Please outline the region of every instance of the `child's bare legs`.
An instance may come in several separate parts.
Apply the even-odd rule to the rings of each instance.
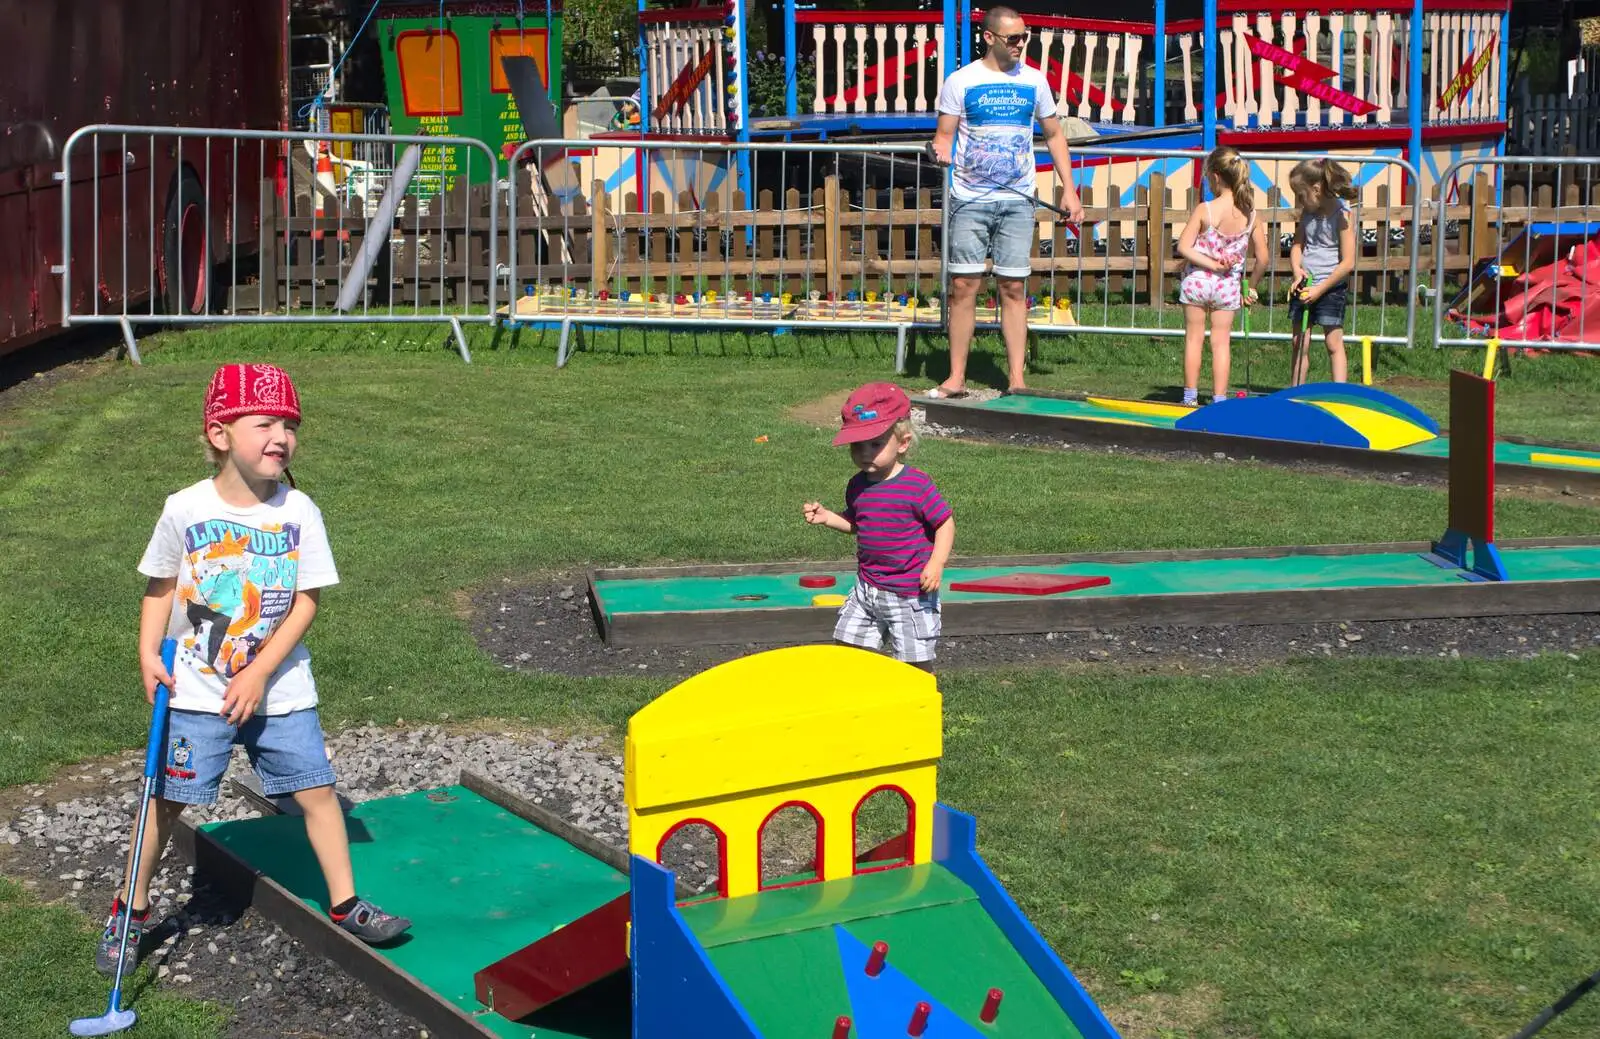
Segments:
[[[152,798],[146,812],[146,824],[139,866],[135,880],[132,903],[135,913],[143,913],[149,906],[149,886],[174,825],[186,806],[182,803]],[[132,859],[134,840],[131,832],[129,850],[121,887],[116,896],[120,899],[126,892],[126,878],[134,868]]]
[[[294,792],[294,799],[303,812],[308,840],[316,856],[327,883],[330,906],[337,906],[354,897],[355,893],[347,833],[342,809],[331,785]]]
[[[141,942],[149,920],[151,882],[173,826],[185,807],[184,803],[152,798],[145,812],[142,841],[138,840],[140,821],[136,820],[130,838],[130,847],[121,884],[116,892],[114,907],[96,950],[95,963],[98,970],[109,976],[117,970],[125,942],[133,961],[137,961]],[[122,899],[128,895],[128,877],[133,878],[130,913],[126,917],[121,909]],[[141,847],[138,864],[133,861],[133,845],[136,841]]]
[[[343,813],[332,784],[294,792],[294,797],[304,816],[307,836],[323,872],[329,895],[329,917],[343,929],[368,944],[382,944],[397,938],[411,927],[411,920],[384,912],[369,901],[358,899],[354,887],[348,839]]]
[[[1342,383],[1347,381],[1347,359],[1344,344],[1343,328],[1338,327],[1327,329],[1325,334],[1326,344],[1329,355],[1333,381]]]
[[[1214,390],[1214,399],[1222,399],[1226,397],[1231,370],[1231,328],[1235,312],[1227,310],[1217,310],[1211,314],[1211,344]],[[1198,377],[1198,365],[1195,376]]]
[[[1206,324],[1205,310],[1201,306],[1186,304],[1184,308],[1185,328],[1184,373],[1184,403],[1194,403],[1202,364]]]
[[[1291,370],[1291,386],[1299,386],[1305,383],[1309,370],[1309,330],[1304,331],[1296,330],[1293,334]]]

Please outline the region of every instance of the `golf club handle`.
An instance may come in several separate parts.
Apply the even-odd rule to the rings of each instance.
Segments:
[[[151,779],[157,775],[163,744],[163,734],[169,706],[170,692],[166,684],[158,682],[153,703],[144,772],[145,779]],[[161,644],[160,654],[164,669],[170,675],[175,665],[176,641],[167,637]]]

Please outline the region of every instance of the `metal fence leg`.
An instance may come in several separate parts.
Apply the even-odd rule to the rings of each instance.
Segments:
[[[561,322],[558,345],[558,352],[555,365],[558,369],[565,366],[569,357],[568,349],[572,326],[571,318],[564,318]]]
[[[907,340],[909,325],[902,324],[897,327],[897,336],[894,373],[899,376],[905,373],[907,350]]]
[[[120,318],[118,322],[122,332],[125,348],[132,365],[142,365],[142,360],[136,344],[131,322],[125,316]]]
[[[450,323],[459,353],[465,363],[471,364],[471,357],[462,325],[458,317],[450,317]]]

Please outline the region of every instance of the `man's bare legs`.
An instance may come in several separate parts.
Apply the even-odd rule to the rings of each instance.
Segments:
[[[976,302],[982,275],[951,275],[948,318],[949,324],[950,372],[939,388],[947,392],[960,392],[966,390],[966,370],[974,334]],[[1019,389],[1025,387],[1025,364],[1027,341],[1027,316],[1026,279],[997,277],[1001,329],[1007,355],[1008,389]]]
[[[974,332],[976,299],[982,275],[950,275],[948,310],[950,361],[950,372],[939,389],[950,392],[961,392],[965,390],[967,364]]]
[[[997,277],[1001,330],[1007,357],[1008,375],[1007,390],[1015,390],[1025,388],[1025,365],[1027,342],[1027,316],[1026,279]]]

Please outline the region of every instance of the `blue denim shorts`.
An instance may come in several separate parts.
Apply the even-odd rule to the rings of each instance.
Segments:
[[[1331,330],[1343,327],[1348,299],[1348,282],[1340,282],[1309,306],[1309,325]],[[1294,294],[1290,299],[1288,314],[1291,331],[1298,333],[1308,307]]]
[[[949,224],[948,273],[956,275],[984,274],[986,260],[993,258],[993,272],[997,277],[1026,278],[1031,274],[1031,256],[1037,236],[1034,205],[1021,197],[971,201],[949,200],[953,207]]]
[[[215,803],[235,744],[242,745],[261,780],[264,795],[275,797],[336,783],[316,709],[310,708],[283,715],[257,715],[236,727],[212,712],[171,711],[168,716],[163,759],[156,780],[154,796],[174,802],[199,805]]]

